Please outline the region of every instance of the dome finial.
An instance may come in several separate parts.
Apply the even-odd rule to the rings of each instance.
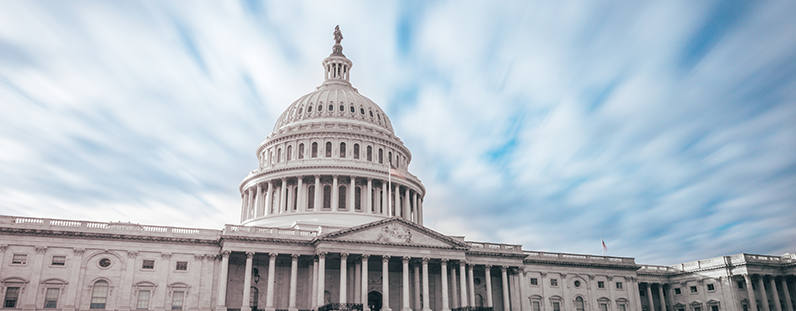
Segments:
[[[339,28],[339,24],[335,27],[334,36],[335,44],[333,47],[333,51],[332,55],[339,55],[343,56],[341,42],[343,38],[343,36]]]

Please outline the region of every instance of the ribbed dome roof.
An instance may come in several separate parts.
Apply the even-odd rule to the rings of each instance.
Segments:
[[[274,127],[274,131],[288,125],[304,121],[320,119],[332,119],[355,120],[373,124],[394,133],[390,122],[386,115],[377,104],[359,93],[354,87],[341,83],[326,83],[315,91],[303,96],[291,104],[279,118]]]

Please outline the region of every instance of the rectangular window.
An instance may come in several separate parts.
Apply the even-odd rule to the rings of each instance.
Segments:
[[[27,254],[13,254],[12,260],[12,264],[21,265],[25,265],[27,261]]]
[[[697,287],[695,286],[691,286],[690,288],[690,292],[693,293],[697,293],[698,291],[697,292]]]
[[[681,289],[679,288],[674,288],[674,291],[675,295],[680,295],[681,293]]]
[[[550,281],[550,285],[553,286],[558,286],[558,284],[557,279],[551,279]]]
[[[737,281],[737,285],[738,289],[744,289],[744,281]]]
[[[714,291],[715,289],[714,284],[707,284],[707,290],[710,291]]]
[[[719,307],[715,305],[712,305],[711,307],[711,311],[719,311]]]
[[[694,311],[701,311],[701,307],[694,307]]]
[[[60,289],[56,288],[47,288],[45,298],[44,308],[57,308],[57,303],[58,297],[60,293]]]
[[[148,309],[148,305],[150,296],[150,291],[148,290],[140,290],[138,294],[137,307],[135,308],[140,309]]]
[[[639,290],[639,296],[644,297],[646,296],[646,292],[643,290]]]
[[[155,260],[143,260],[142,269],[154,269]]]
[[[553,311],[560,311],[560,303],[558,302],[553,302]]]
[[[533,304],[533,311],[541,311],[540,308],[540,302],[538,301],[534,301],[532,302]]]
[[[600,310],[603,311],[608,311],[608,305],[605,303],[601,303],[600,306]]]
[[[603,281],[599,281],[597,282],[598,284],[598,288],[605,288],[605,282]]]
[[[18,287],[6,287],[6,292],[4,304],[4,308],[15,308],[19,297],[20,288]]]
[[[173,294],[172,305],[171,310],[182,310],[183,308],[184,292],[182,291],[174,291]]]
[[[183,261],[180,261],[176,262],[176,270],[179,271],[187,271],[187,268],[188,262]]]
[[[538,279],[536,278],[531,278],[530,280],[530,284],[533,285],[538,285]]]
[[[51,265],[56,266],[65,266],[66,256],[53,256],[52,259]]]
[[[616,289],[621,289],[619,290],[623,289],[623,283],[621,282],[616,282]]]
[[[619,311],[626,311],[626,306],[623,304],[619,304],[618,307],[619,307]]]

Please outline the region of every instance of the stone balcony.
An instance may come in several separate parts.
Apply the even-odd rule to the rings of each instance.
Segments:
[[[474,252],[479,252],[502,253],[514,253],[521,254],[523,253],[521,245],[506,244],[481,242],[465,241],[466,244],[470,247],[469,251]]]
[[[262,227],[248,226],[234,225],[226,224],[222,234],[225,236],[240,236],[264,238],[285,238],[305,240],[311,240],[317,236],[317,231],[293,229],[287,228],[280,228]]]
[[[46,230],[65,232],[96,233],[160,237],[187,238],[213,240],[217,240],[221,234],[220,230],[189,228],[162,226],[144,225],[134,223],[116,222],[100,222],[56,219],[40,218],[5,216],[0,216],[0,227],[13,229]]]
[[[560,253],[555,253],[535,251],[524,251],[526,261],[533,261],[559,263],[589,264],[602,265],[625,266],[634,269],[638,267],[635,262],[634,258],[626,257],[599,256],[595,255]]]

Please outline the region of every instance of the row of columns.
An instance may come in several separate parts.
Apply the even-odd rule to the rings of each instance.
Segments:
[[[313,212],[321,212],[323,205],[323,186],[320,181],[321,175],[314,175],[315,179],[314,184],[303,185],[304,176],[297,176],[297,195],[287,196],[286,191],[288,182],[286,177],[281,178],[281,184],[277,202],[277,206],[273,206],[275,185],[273,179],[245,189],[242,194],[241,221],[274,214],[310,211],[306,192],[310,185],[315,185],[313,196]],[[360,198],[364,203],[360,211],[389,216],[399,216],[408,220],[422,225],[423,213],[423,200],[419,193],[404,185],[404,192],[400,191],[402,184],[380,180],[382,187],[374,188],[373,178],[367,177],[367,188],[363,187],[365,194]],[[350,176],[347,190],[346,211],[351,213],[355,212],[356,176]],[[338,175],[332,175],[331,199],[330,206],[332,211],[337,211],[339,207]],[[374,209],[373,202],[379,202],[382,204]],[[392,206],[393,201],[399,206]],[[294,204],[297,210],[291,209]],[[382,191],[372,191],[378,188]],[[293,202],[295,196],[297,202]],[[383,186],[392,184],[388,187]],[[388,201],[391,197],[392,201]]]
[[[652,287],[653,284],[657,284],[657,293],[655,293],[659,296],[660,306],[660,311],[667,311],[664,293],[663,289],[664,283],[646,283],[646,294],[650,311],[655,311]]]
[[[785,298],[785,310],[781,304],[776,282],[776,277],[774,276],[759,275],[757,278],[757,286],[762,294],[760,299],[762,310],[757,311],[767,311],[771,310],[775,311],[794,311],[792,299],[790,296],[790,291],[785,277],[780,278],[781,287],[782,287]],[[757,298],[753,286],[752,275],[746,274],[743,275],[749,299],[749,307],[751,311],[755,311]],[[765,278],[768,278],[768,281],[771,292],[770,297],[765,288]],[[774,309],[770,309],[769,300],[770,298],[774,304]]]

